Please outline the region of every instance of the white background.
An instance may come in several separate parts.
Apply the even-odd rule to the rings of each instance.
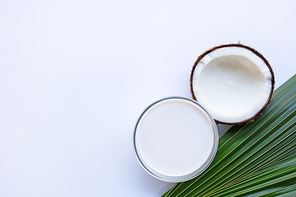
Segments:
[[[236,1],[186,1],[96,0],[76,1],[72,0],[30,1],[0,0],[0,197],[61,197],[122,196],[159,196],[173,185],[155,179],[147,174],[138,163],[133,150],[132,138],[134,126],[138,117],[145,107],[156,100],[169,96],[181,96],[190,97],[189,86],[189,77],[192,66],[199,54],[216,45],[240,42],[256,49],[268,59],[275,72],[276,88],[296,73],[295,55],[296,47],[296,1]]]

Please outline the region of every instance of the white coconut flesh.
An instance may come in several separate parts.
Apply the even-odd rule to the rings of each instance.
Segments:
[[[196,66],[192,78],[192,88],[197,101],[210,113],[215,120],[226,123],[238,123],[243,122],[251,118],[259,112],[268,102],[273,88],[273,76],[269,68],[261,58],[253,52],[245,48],[231,46],[233,47],[225,47],[214,50],[203,57]]]

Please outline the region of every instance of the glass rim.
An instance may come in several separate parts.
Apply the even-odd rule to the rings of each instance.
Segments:
[[[216,123],[210,114],[195,100],[184,97],[176,96],[172,96],[170,97],[166,97],[158,100],[154,102],[144,109],[144,110],[139,117],[137,121],[134,129],[133,140],[133,146],[138,160],[141,165],[149,174],[158,179],[167,182],[181,182],[189,180],[194,178],[201,174],[202,172],[206,170],[213,160],[216,154],[218,146],[219,138],[218,130],[217,127]],[[188,101],[198,106],[205,114],[210,121],[212,127],[213,137],[213,144],[211,152],[206,161],[200,166],[192,172],[189,173],[189,174],[177,176],[170,176],[162,174],[156,171],[149,166],[144,160],[141,156],[140,152],[138,150],[136,139],[137,129],[140,122],[142,118],[152,107],[161,102],[169,100],[174,100],[172,99],[183,100]]]

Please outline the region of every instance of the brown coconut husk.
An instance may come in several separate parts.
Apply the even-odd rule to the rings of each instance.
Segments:
[[[233,43],[231,44],[227,44],[216,46],[206,51],[199,56],[195,62],[192,68],[190,78],[190,89],[192,97],[195,100],[197,100],[195,94],[193,90],[193,77],[195,69],[200,60],[204,58],[203,57],[212,52],[215,50],[226,47],[239,47],[244,48],[249,50],[262,59],[265,63],[269,70],[271,74],[271,88],[270,93],[268,99],[262,108],[254,115],[250,118],[246,120],[244,120],[240,122],[223,122],[215,119],[216,123],[224,124],[229,125],[239,125],[247,123],[252,121],[256,118],[261,114],[262,114],[264,110],[268,105],[268,104],[270,101],[274,90],[274,86],[275,80],[274,73],[271,66],[270,65],[266,58],[260,53],[256,50],[248,46],[239,43],[235,44]]]

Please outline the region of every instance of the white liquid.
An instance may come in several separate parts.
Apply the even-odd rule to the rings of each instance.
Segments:
[[[202,166],[209,157],[213,148],[215,148],[214,133],[211,123],[211,119],[207,115],[199,106],[187,100],[175,99],[169,99],[156,104],[145,113],[138,124],[136,137],[135,139],[139,154],[144,163],[151,169],[163,175],[172,176],[181,176],[186,175],[196,170]]]

